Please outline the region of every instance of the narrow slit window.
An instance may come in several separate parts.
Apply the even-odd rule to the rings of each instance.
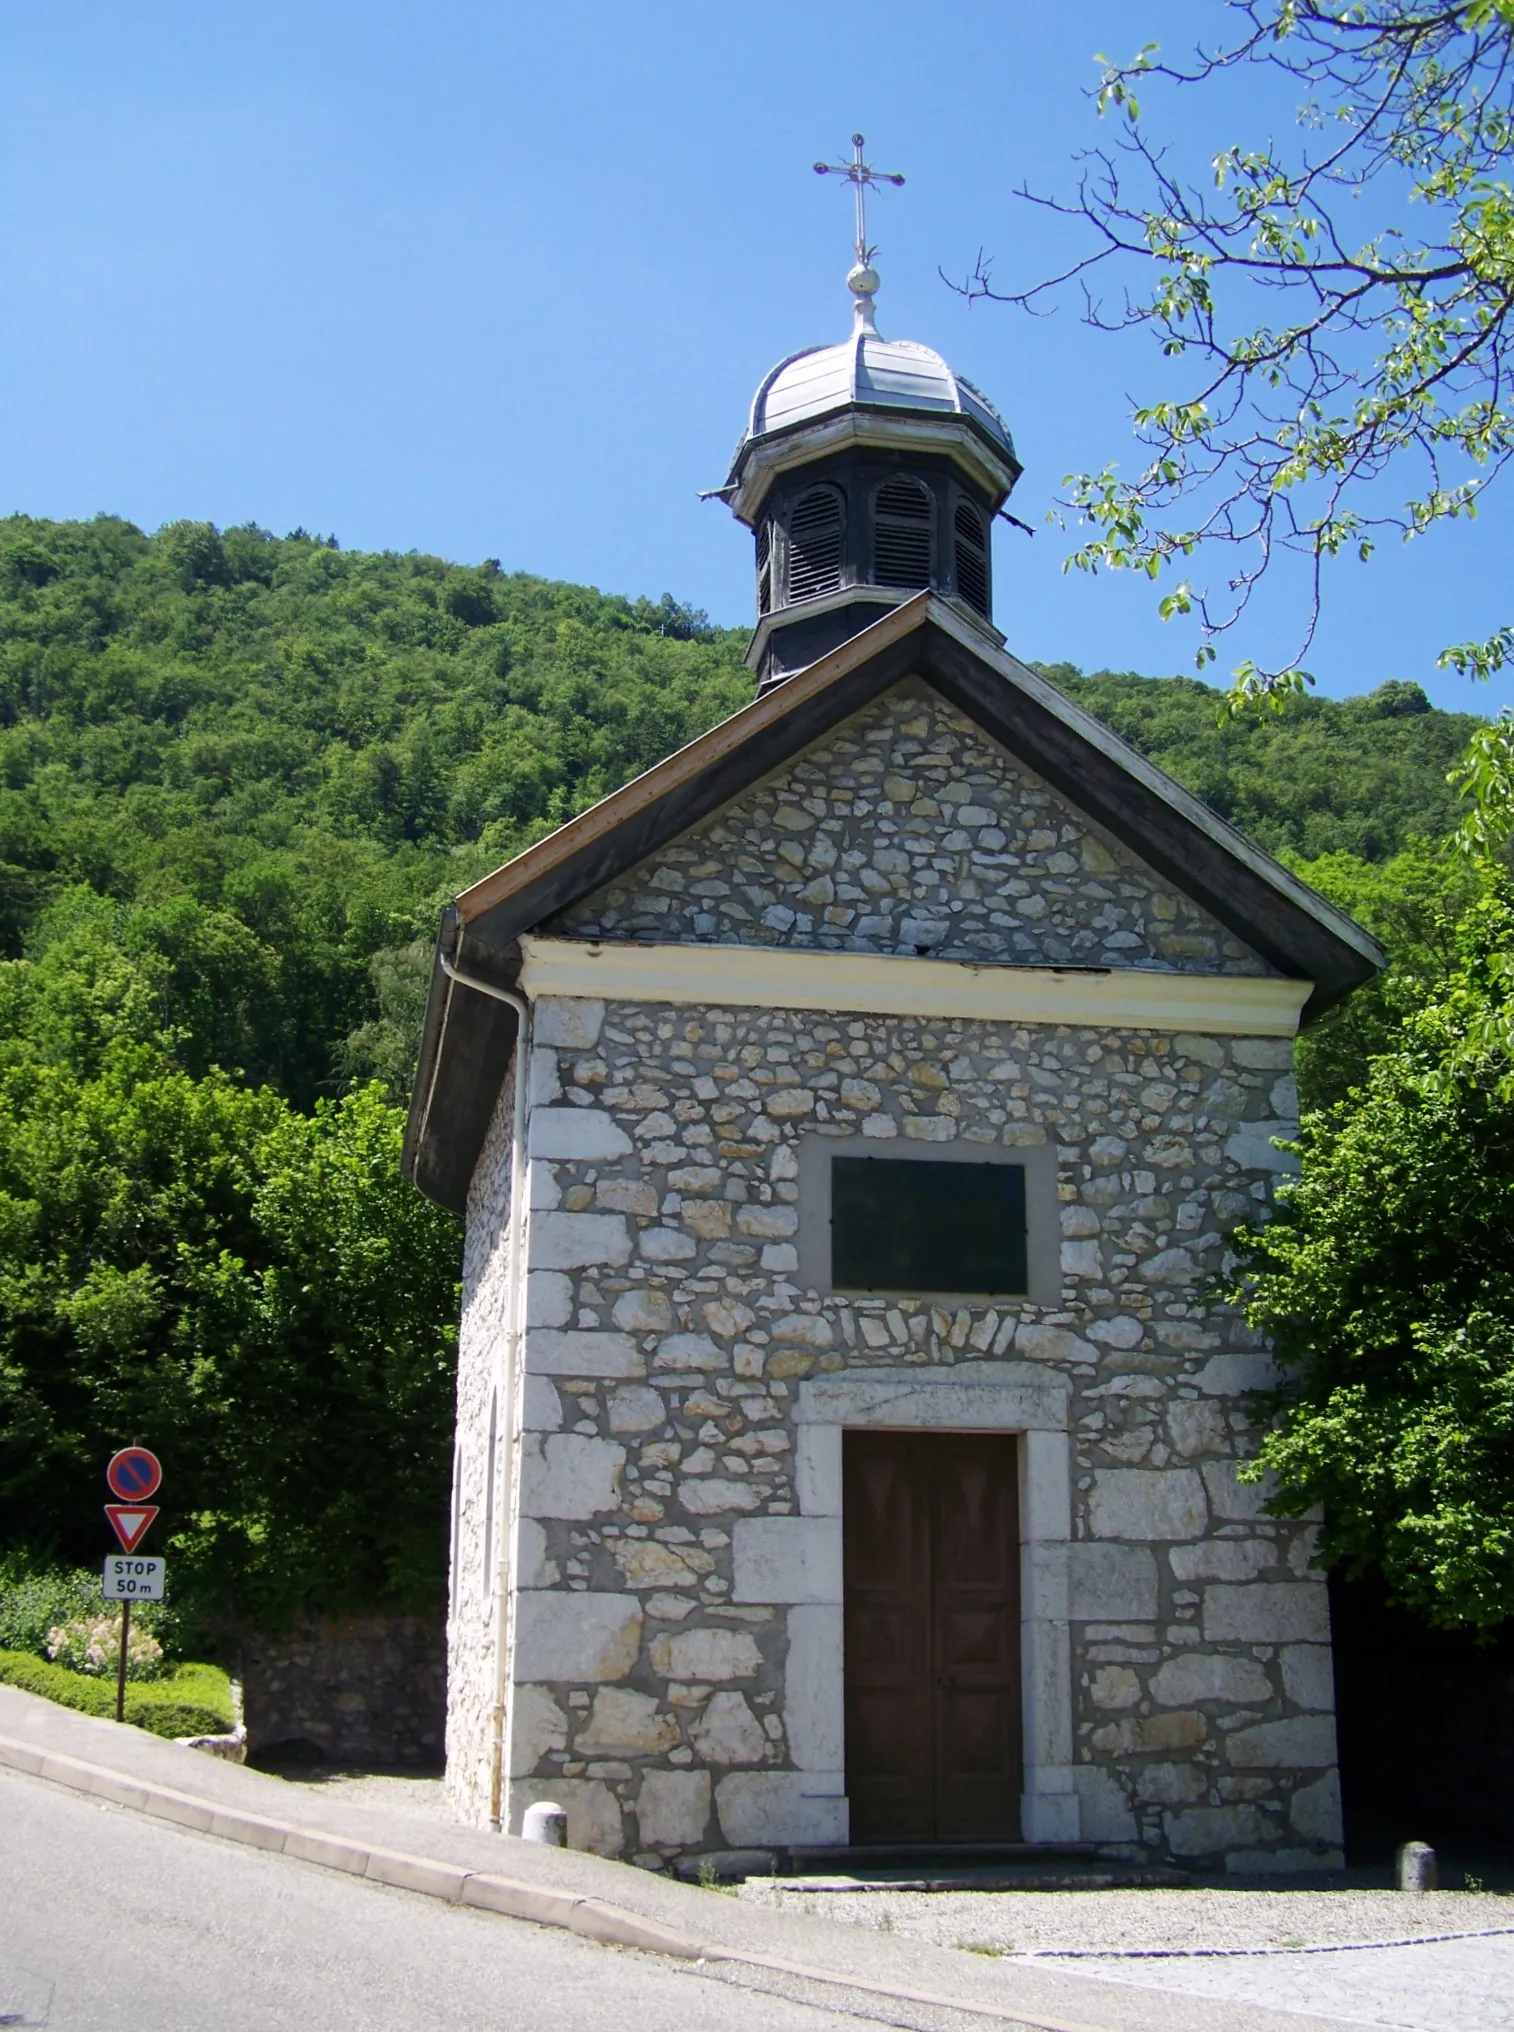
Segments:
[[[843,531],[843,507],[840,494],[832,487],[817,487],[801,496],[790,515],[788,553],[788,595],[790,600],[808,599],[839,590],[842,576]]]
[[[917,479],[901,476],[881,484],[875,498],[874,577],[877,584],[911,588],[924,588],[932,583],[934,558],[933,502],[929,490]]]
[[[956,582],[962,598],[985,617],[989,612],[987,544],[982,519],[975,508],[964,502],[957,505],[954,518]]]
[[[1017,1164],[836,1157],[831,1166],[832,1283],[841,1290],[968,1295],[1017,1295],[1028,1291],[1025,1168]]]
[[[758,589],[758,611],[761,616],[771,610],[771,592],[772,542],[770,521],[764,520],[758,528],[756,539],[756,554]]]

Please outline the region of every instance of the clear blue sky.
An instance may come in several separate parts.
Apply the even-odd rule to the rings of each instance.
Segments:
[[[1093,0],[1065,7],[891,0],[522,5],[518,0],[256,0],[21,8],[0,13],[0,509],[61,517],[115,511],[150,529],[179,516],[335,532],[346,547],[423,549],[657,597],[665,588],[731,624],[752,610],[749,537],[697,489],[720,483],[755,382],[779,356],[845,334],[850,205],[809,169],[863,127],[872,159],[910,179],[877,203],[882,330],[930,342],[992,394],[1009,419],[1027,469],[1014,505],[1038,526],[1068,470],[1134,459],[1128,409],[1154,380],[1146,342],[1098,339],[1068,310],[1047,323],[959,300],[937,273],[962,274],[985,246],[1004,280],[1043,273],[1070,244],[1011,195],[1019,180],[1066,189],[1075,152],[1099,136],[1087,99],[1095,51],[1188,41],[1220,19],[1218,0]],[[1339,695],[1413,677],[1441,703],[1485,711],[1514,697],[1434,670],[1437,649],[1505,622],[1512,509],[1494,503],[1477,526],[1336,570],[1330,616],[1311,660],[1324,690]],[[1192,637],[1157,621],[1146,585],[1061,575],[1067,539],[1043,526],[1033,541],[1000,527],[995,615],[1019,654],[1159,673],[1191,669]],[[1178,113],[1178,140],[1202,153],[1286,112],[1253,102]],[[1278,602],[1220,660],[1283,653]]]

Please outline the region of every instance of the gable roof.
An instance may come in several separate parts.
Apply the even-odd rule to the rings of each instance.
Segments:
[[[508,1005],[448,977],[440,961],[506,988],[520,971],[520,936],[632,867],[806,749],[893,685],[910,676],[922,680],[1288,977],[1315,983],[1303,1020],[1310,1020],[1371,976],[1385,957],[1369,935],[1037,673],[996,647],[935,593],[923,592],[460,893],[442,921],[405,1141],[404,1172],[429,1197],[460,1211],[513,1048],[515,1017]]]

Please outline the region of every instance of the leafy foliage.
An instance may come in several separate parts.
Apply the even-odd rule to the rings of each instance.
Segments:
[[[1259,1459],[1280,1479],[1275,1506],[1287,1515],[1324,1505],[1323,1556],[1355,1572],[1379,1567],[1393,1595],[1432,1623],[1489,1628],[1514,1614],[1514,1274],[1507,1241],[1514,1218],[1514,1124],[1508,1014],[1514,983],[1514,898],[1502,882],[1463,919],[1457,965],[1439,994],[1406,1020],[1395,1048],[1372,1061],[1365,1087],[1303,1120],[1303,1169],[1271,1224],[1246,1243],[1240,1290],[1252,1322],[1270,1332],[1291,1373],[1278,1424],[1265,1438]]]
[[[225,1671],[213,1665],[188,1664],[157,1680],[128,1684],[124,1711],[126,1723],[166,1738],[227,1733],[233,1726],[229,1681]],[[116,1685],[108,1677],[76,1672],[26,1653],[0,1650],[0,1682],[92,1715],[114,1718]]]
[[[1366,559],[1383,533],[1407,539],[1474,512],[1480,496],[1514,453],[1514,417],[1508,394],[1514,355],[1514,194],[1505,174],[1514,140],[1514,0],[1226,0],[1231,32],[1184,64],[1166,61],[1152,44],[1128,62],[1105,62],[1096,106],[1115,121],[1109,145],[1091,152],[1072,200],[1038,200],[1090,230],[1089,247],[1058,276],[1015,292],[997,292],[983,263],[965,289],[1033,309],[1071,281],[1083,287],[1086,318],[1101,329],[1147,331],[1188,384],[1136,407],[1134,422],[1148,462],[1131,482],[1111,468],[1071,477],[1066,504],[1093,532],[1070,559],[1075,566],[1163,572],[1211,552],[1225,560],[1221,591],[1183,579],[1162,597],[1161,612],[1200,620],[1199,668],[1215,657],[1214,639],[1242,618],[1257,584],[1280,558],[1301,560],[1309,585],[1294,661],[1269,670],[1245,660],[1236,675],[1241,696],[1298,689],[1319,613],[1323,565],[1343,552]],[[1144,121],[1143,99],[1159,86],[1214,94],[1226,81],[1280,73],[1303,98],[1292,139],[1229,140],[1214,154],[1210,187],[1186,178]],[[1514,632],[1505,626],[1486,641],[1451,646],[1441,660],[1483,677],[1509,659]],[[1094,291],[1123,272],[1130,291],[1107,312]]]

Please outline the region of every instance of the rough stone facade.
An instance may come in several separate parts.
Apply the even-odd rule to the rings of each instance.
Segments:
[[[1197,906],[925,688],[901,687],[855,718],[839,734],[643,865],[632,878],[606,886],[544,928],[553,935],[595,939],[763,944],[1039,965],[1098,965],[1233,974],[1264,974],[1265,964]]]
[[[657,1864],[694,1851],[846,1839],[841,1697],[840,1430],[850,1423],[1024,1431],[1027,1838],[1083,1836],[1232,1867],[1316,1867],[1339,1858],[1329,1619],[1307,1527],[1270,1520],[1235,1470],[1254,1444],[1245,1393],[1269,1379],[1270,1358],[1241,1320],[1200,1300],[1231,1227],[1265,1207],[1295,1104],[1287,1039],[544,999],[534,1012],[523,1361],[513,1450],[495,1392],[508,1308],[509,1083],[477,1170],[470,1213],[460,1385],[448,1782],[465,1816],[487,1815],[498,1583],[485,1548],[491,1502],[511,1512],[507,1820],[549,1794],[567,1807],[572,1843]],[[904,687],[786,772],[548,930],[581,937],[799,945],[1255,975],[1263,964],[1162,880],[941,706]],[[875,1146],[1042,1151],[1059,1232],[1051,1302],[963,1303],[840,1295],[800,1281],[798,1243],[807,1144],[862,1136]]]
[[[241,1644],[244,1715],[249,1755],[291,1743],[312,1745],[331,1762],[372,1766],[437,1766],[442,1760],[446,1701],[446,1649],[440,1624],[428,1617],[397,1615],[354,1615],[339,1617],[302,1617],[280,1635],[249,1632]]]

